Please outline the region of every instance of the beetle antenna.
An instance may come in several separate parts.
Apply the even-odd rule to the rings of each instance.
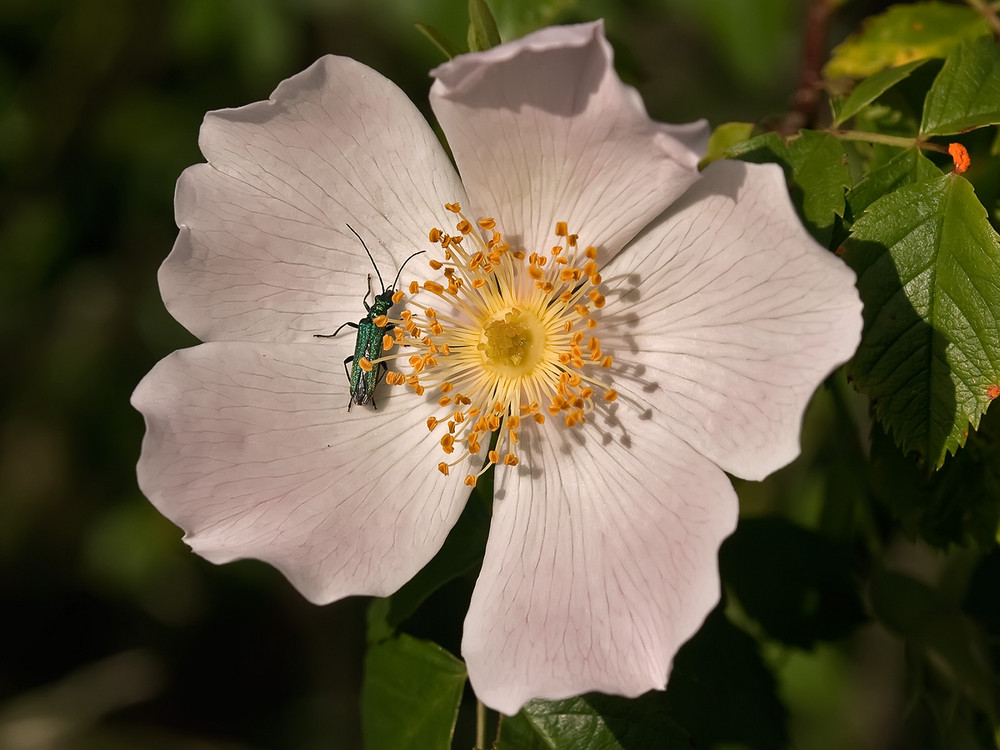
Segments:
[[[405,267],[408,262],[418,255],[425,253],[427,251],[418,251],[407,258],[402,265],[401,265],[394,282],[392,288],[394,291],[397,285],[402,271]]]
[[[366,244],[360,235],[353,228],[350,224],[347,224],[348,229],[354,234],[361,243],[365,250],[377,274],[383,293],[384,293],[386,289],[378,268],[376,263]]]

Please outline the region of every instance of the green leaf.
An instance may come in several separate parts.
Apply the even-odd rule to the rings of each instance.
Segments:
[[[848,97],[840,104],[835,107],[834,125],[837,126],[855,115],[888,90],[909,76],[913,71],[926,63],[925,59],[914,61],[898,67],[894,67],[883,70],[859,82]]]
[[[926,97],[920,131],[924,135],[949,135],[994,124],[1000,123],[1000,45],[990,36],[984,36],[964,43],[949,55]]]
[[[463,663],[434,643],[413,638],[404,634],[396,638],[370,647],[365,662],[365,677],[361,698],[362,727],[366,746],[372,750],[449,750],[467,674]]]
[[[752,748],[756,750],[783,750],[791,746],[787,734],[787,712],[778,697],[776,681],[761,656],[757,640],[730,623],[719,606],[708,617],[700,630],[677,654],[667,688],[667,700],[674,720],[692,736],[695,748]]]
[[[448,60],[452,59],[456,56],[461,53],[444,34],[435,28],[422,23],[416,23],[415,28],[437,47]]]
[[[467,38],[470,53],[487,50],[499,45],[501,41],[497,25],[492,13],[484,0],[469,0],[468,5],[470,21]]]
[[[808,229],[824,246],[831,240],[836,215],[843,218],[845,206],[845,190],[852,183],[843,145],[832,135],[809,130],[805,130],[786,141],[777,133],[767,133],[735,145],[726,152],[727,156],[757,163],[779,163],[784,169],[787,177],[792,183],[791,195]]]
[[[630,750],[746,747],[758,750],[777,750],[787,747],[786,712],[776,696],[776,682],[761,657],[755,640],[727,620],[720,607],[710,614],[700,630],[677,654],[666,693],[654,690],[632,700],[595,693],[563,701],[531,701],[517,716],[503,719],[497,750],[557,750],[583,748],[590,750]]]
[[[819,534],[779,518],[741,519],[738,529],[723,545],[720,551],[720,565],[722,578],[746,613],[760,624],[768,635],[789,645],[810,648],[819,640],[831,640],[844,637],[865,619],[864,611],[846,550]]]
[[[941,176],[941,170],[932,163],[919,149],[914,148],[901,151],[889,161],[870,172],[847,193],[847,202],[854,217],[859,217],[873,202],[904,185],[927,181]]]
[[[888,507],[910,537],[919,537],[932,546],[945,550],[954,545],[968,546],[974,544],[984,551],[995,547],[995,536],[1000,524],[1000,409],[989,409],[983,417],[978,430],[970,435],[964,449],[938,471],[929,476],[911,459],[902,454],[880,427],[874,426],[871,437],[870,468],[871,487],[876,497]]]
[[[500,738],[495,750],[547,750],[577,748],[592,750],[645,750],[652,748],[687,750],[694,747],[689,737],[670,717],[664,692],[651,692],[634,699],[594,694],[558,701],[534,700],[525,705],[516,716],[502,719]]]
[[[704,169],[709,163],[726,157],[727,152],[732,146],[750,139],[755,124],[744,122],[727,122],[716,127],[710,137],[706,148],[706,152],[699,164],[699,169]]]
[[[481,564],[489,531],[492,505],[492,488],[493,472],[489,473],[480,479],[459,519],[440,550],[416,575],[388,599],[376,601],[385,602],[376,608],[374,601],[369,613],[369,641],[377,641],[386,637],[417,609],[423,601],[444,584],[467,572],[478,569]]]
[[[858,286],[864,305],[864,328],[861,344],[848,369],[857,388],[872,399],[877,417],[905,452],[915,452],[923,464],[937,468],[966,441],[970,427],[976,428],[1000,379],[1000,287],[997,283],[997,269],[1000,265],[1000,238],[992,229],[970,183],[960,175],[950,174],[929,181],[905,186],[873,203],[853,226],[846,259],[858,274]]]
[[[864,78],[888,67],[905,65],[916,60],[946,56],[964,40],[988,33],[988,24],[977,12],[967,7],[936,2],[923,2],[910,5],[894,5],[882,14],[869,18],[861,30],[836,47],[824,69],[824,76],[829,79],[845,76],[853,78]]]
[[[502,38],[515,39],[541,28],[555,24],[560,18],[579,6],[579,0],[492,0],[491,4]]]

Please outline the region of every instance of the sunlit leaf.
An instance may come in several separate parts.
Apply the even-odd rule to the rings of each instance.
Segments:
[[[894,5],[883,13],[868,19],[861,30],[836,47],[824,69],[824,75],[829,79],[845,76],[863,79],[887,67],[902,66],[920,59],[946,56],[963,41],[989,32],[987,23],[977,12],[968,7],[937,2],[923,2],[910,5]]]
[[[845,206],[845,191],[851,184],[850,172],[842,144],[832,135],[804,129],[799,135],[786,140],[776,133],[767,133],[735,145],[726,152],[727,156],[757,163],[779,163],[784,169],[787,177],[791,182],[791,195],[808,229],[823,244],[829,244],[836,216],[843,217]]]
[[[849,370],[857,387],[872,399],[877,417],[905,452],[913,452],[928,466],[939,468],[947,455],[965,444],[970,427],[975,428],[1000,385],[1000,285],[996,282],[1000,258],[1000,239],[990,225],[972,187],[961,175],[949,174],[930,181],[905,186],[873,203],[854,225],[846,259],[858,273],[858,286],[865,306],[863,339]]]
[[[927,60],[917,60],[901,66],[885,69],[859,82],[847,98],[840,104],[835,107],[834,125],[839,125],[855,115],[885,92],[907,77],[917,68],[924,64]]]
[[[727,151],[736,144],[746,141],[750,138],[755,124],[747,122],[727,122],[716,127],[711,134],[707,145],[705,154],[699,164],[699,168],[702,169],[713,161],[726,157]]]
[[[914,148],[901,151],[889,161],[866,174],[847,194],[847,202],[854,217],[860,217],[867,207],[883,196],[905,185],[927,181],[941,176],[941,170],[932,163],[919,149]]]
[[[413,638],[404,634],[398,637],[370,647],[365,662],[365,679],[361,696],[362,724],[366,747],[372,750],[449,750],[467,674],[463,663],[434,643]]]
[[[984,36],[964,43],[950,54],[927,95],[924,108],[921,132],[925,135],[947,135],[985,126],[1000,123],[1000,45],[990,36]]]

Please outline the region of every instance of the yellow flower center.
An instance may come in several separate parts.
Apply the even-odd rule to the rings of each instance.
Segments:
[[[546,339],[546,332],[540,320],[533,314],[525,313],[517,308],[512,308],[489,322],[484,326],[479,347],[483,354],[483,366],[493,371],[497,377],[516,378],[530,374],[543,357]]]
[[[428,430],[441,433],[440,445],[447,457],[459,452],[457,461],[442,461],[437,468],[447,475],[451,466],[489,447],[491,434],[498,432],[495,450],[488,450],[481,471],[464,479],[470,486],[493,464],[517,465],[516,448],[522,418],[544,424],[547,416],[562,416],[567,427],[583,424],[592,408],[595,390],[602,390],[604,401],[614,401],[618,394],[593,371],[612,367],[612,356],[602,353],[591,309],[604,307],[594,247],[580,249],[577,236],[568,233],[565,222],[556,225],[557,243],[546,253],[526,253],[509,248],[491,218],[480,219],[475,227],[462,213],[459,204],[446,204],[446,208],[460,217],[454,236],[432,228],[428,239],[444,249],[443,261],[431,260],[431,268],[444,274],[442,281],[413,282],[408,290],[411,296],[430,294],[448,302],[449,311],[440,313],[431,305],[403,312],[399,319],[386,319],[396,327],[382,342],[386,352],[398,343],[401,353],[380,358],[407,357],[412,373],[389,372],[385,380],[392,385],[406,385],[420,396],[429,388],[439,395],[437,402],[442,412],[427,421]],[[394,299],[398,303],[403,295],[399,290]]]

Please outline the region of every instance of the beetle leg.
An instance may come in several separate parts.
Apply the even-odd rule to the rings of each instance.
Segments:
[[[379,362],[376,366],[376,373],[375,388],[382,381],[386,374],[388,369],[386,364],[383,362]],[[374,389],[373,387],[371,402],[374,409],[378,409],[374,398]]]
[[[350,369],[348,368],[348,364],[353,362],[353,355],[348,357],[344,359],[345,373],[350,385],[351,378]],[[348,411],[350,411],[353,404],[354,396],[353,392],[349,393]]]
[[[346,322],[340,326],[331,334],[314,334],[313,337],[327,338],[331,338],[336,337],[341,330],[345,327],[351,327],[355,329],[359,328],[359,324],[352,322]]]

